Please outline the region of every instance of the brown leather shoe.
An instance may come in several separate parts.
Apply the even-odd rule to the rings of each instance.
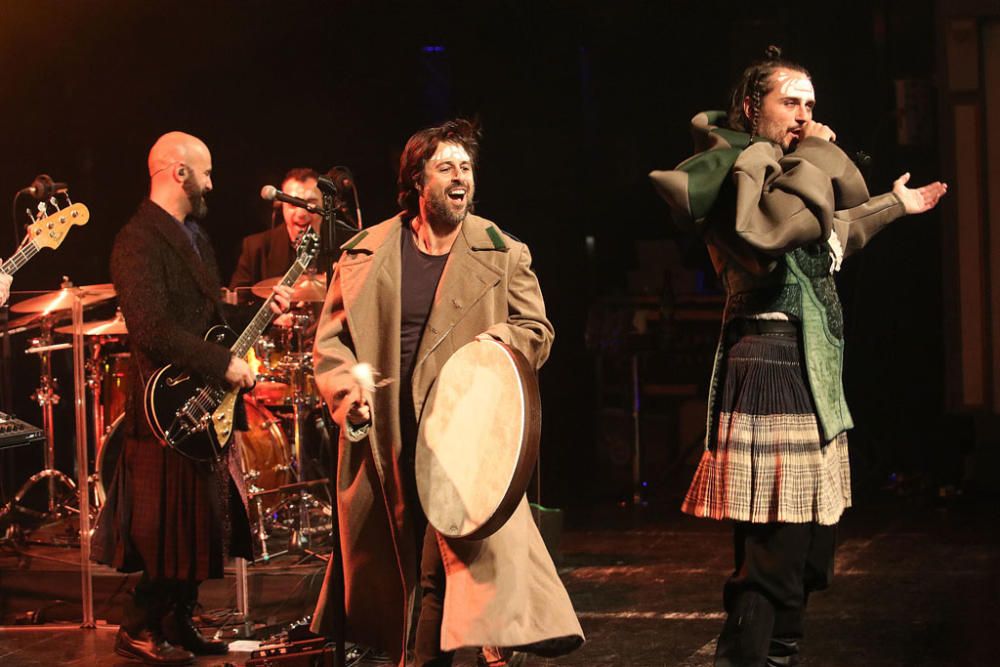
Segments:
[[[114,649],[117,654],[129,658],[139,660],[146,664],[155,665],[187,665],[193,663],[195,656],[190,652],[170,643],[146,629],[132,635],[120,628],[115,639]]]

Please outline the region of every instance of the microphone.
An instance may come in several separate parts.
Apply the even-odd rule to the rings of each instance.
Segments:
[[[332,191],[337,205],[337,209],[347,216],[354,225],[361,230],[361,213],[357,187],[351,170],[344,166],[334,166],[324,175],[320,177],[319,182],[321,189]],[[347,200],[350,195],[354,201],[354,211],[348,207]]]
[[[334,166],[327,172],[326,176],[333,181],[337,188],[337,192],[343,196],[347,192],[354,189],[354,178],[349,168],[341,166]]]
[[[260,193],[261,198],[268,201],[280,201],[306,210],[311,213],[324,214],[322,207],[297,197],[289,195],[279,190],[274,185],[265,185],[262,189]]]
[[[20,193],[29,195],[37,199],[42,200],[48,199],[55,194],[65,193],[68,189],[68,184],[60,182],[54,182],[52,178],[46,174],[39,174],[34,180],[31,185],[19,191]]]

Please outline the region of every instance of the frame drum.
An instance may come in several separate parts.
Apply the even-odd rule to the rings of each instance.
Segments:
[[[482,539],[497,531],[509,518],[523,497],[537,460],[541,418],[541,410],[535,369],[520,352],[500,342],[476,340],[463,346],[447,360],[433,386],[423,410],[415,454],[415,474],[420,501],[428,520],[443,536],[451,538]]]

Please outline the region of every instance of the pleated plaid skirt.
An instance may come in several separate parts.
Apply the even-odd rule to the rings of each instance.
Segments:
[[[682,511],[698,517],[758,523],[776,522],[834,524],[851,502],[849,458],[846,433],[842,433],[830,442],[822,441],[800,357],[799,343],[795,337],[752,335],[740,338],[729,348],[720,384],[718,429],[715,443],[704,452],[682,506]]]

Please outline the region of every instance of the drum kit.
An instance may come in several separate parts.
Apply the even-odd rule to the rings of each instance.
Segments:
[[[312,377],[311,346],[318,308],[326,292],[324,276],[304,275],[294,287],[293,309],[256,342],[248,359],[258,378],[257,386],[244,397],[249,429],[236,440],[249,501],[250,517],[261,556],[267,559],[288,551],[309,554],[327,538],[332,525],[328,480],[313,462],[323,448],[322,403]],[[79,299],[83,308],[109,304],[117,296],[111,284],[75,287],[65,282],[63,289],[22,300],[9,307],[12,312],[22,316],[9,321],[7,334],[38,328],[39,334],[31,339],[25,353],[38,356],[40,381],[31,398],[41,410],[46,440],[43,469],[30,478],[1,512],[41,519],[59,519],[77,513],[80,504],[74,479],[55,468],[56,422],[53,409],[61,402],[53,370],[53,353],[73,347],[59,336],[74,333],[73,325],[56,326],[67,319],[72,300]],[[81,332],[87,347],[84,361],[89,424],[88,435],[93,440],[94,466],[89,478],[89,504],[96,512],[104,503],[124,447],[124,418],[130,382],[127,324],[119,309],[110,319],[84,320]],[[41,510],[25,501],[32,487],[45,483],[48,499]],[[276,280],[264,280],[245,291],[266,299]]]

